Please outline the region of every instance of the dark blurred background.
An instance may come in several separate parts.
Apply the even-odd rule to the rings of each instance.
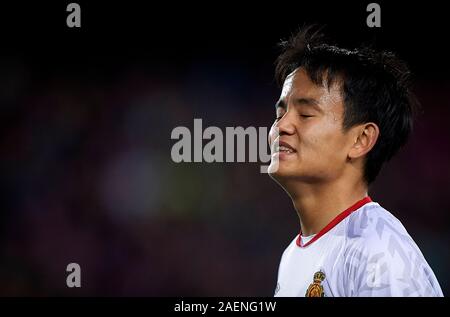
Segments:
[[[266,175],[259,172],[260,163],[173,163],[170,156],[172,129],[178,126],[193,127],[193,118],[203,118],[203,126],[271,126],[275,115],[273,106],[280,93],[273,79],[273,63],[279,51],[276,44],[305,23],[322,23],[328,26],[327,33],[347,48],[368,42],[392,50],[409,63],[416,76],[416,93],[424,109],[410,142],[384,169],[369,194],[401,220],[424,254],[446,294],[450,292],[449,218],[450,206],[449,100],[450,92],[447,18],[441,4],[428,1],[415,4],[381,1],[381,29],[366,27],[367,1],[294,2],[276,2],[243,5],[244,2],[172,3],[162,6],[129,1],[115,4],[81,1],[81,29],[66,28],[66,7],[70,0],[57,4],[2,4],[0,11],[0,131],[0,185],[1,189],[0,234],[0,295],[129,296],[273,296],[280,255],[299,230],[298,220],[288,196]],[[66,265],[72,262],[80,263],[82,271],[82,288],[69,290],[66,285]]]

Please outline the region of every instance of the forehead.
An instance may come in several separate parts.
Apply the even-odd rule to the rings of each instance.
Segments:
[[[317,85],[313,83],[303,68],[298,68],[287,76],[284,82],[281,94],[280,99],[288,103],[290,98],[307,98],[316,99],[320,104],[337,103],[342,102],[341,91],[341,87],[336,82],[329,87],[326,85]]]

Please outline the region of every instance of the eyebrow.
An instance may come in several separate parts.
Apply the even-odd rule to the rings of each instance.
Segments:
[[[277,102],[276,101],[275,108],[276,109],[280,108],[279,107],[283,109],[286,109],[287,107],[285,102],[281,99]]]
[[[316,99],[312,98],[298,98],[294,100],[294,104],[297,105],[302,105],[311,106],[315,108],[320,111],[323,110],[320,108],[320,104]],[[285,109],[288,107],[287,106],[284,100],[280,99],[275,105],[275,109],[277,109],[279,107],[283,108],[281,109]]]
[[[312,98],[299,98],[294,101],[297,104],[308,105],[312,105],[317,107],[319,106],[319,102],[316,99]]]

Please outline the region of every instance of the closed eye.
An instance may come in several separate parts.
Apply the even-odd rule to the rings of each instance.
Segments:
[[[299,116],[306,118],[313,117],[313,115],[303,115],[303,114]]]

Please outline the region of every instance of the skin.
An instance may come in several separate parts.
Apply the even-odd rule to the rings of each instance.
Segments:
[[[300,220],[302,235],[307,236],[318,232],[340,213],[361,199],[368,195],[368,186],[363,177],[364,161],[367,153],[373,148],[379,135],[379,129],[377,125],[371,122],[357,125],[345,130],[343,126],[344,102],[339,81],[328,88],[326,84],[320,85],[313,84],[303,68],[298,68],[287,76],[278,102],[276,106],[276,119],[269,132],[269,141],[272,151],[272,161],[269,170],[270,176],[281,185],[291,198]],[[294,153],[278,152],[272,147],[280,142],[284,142],[294,149]]]

